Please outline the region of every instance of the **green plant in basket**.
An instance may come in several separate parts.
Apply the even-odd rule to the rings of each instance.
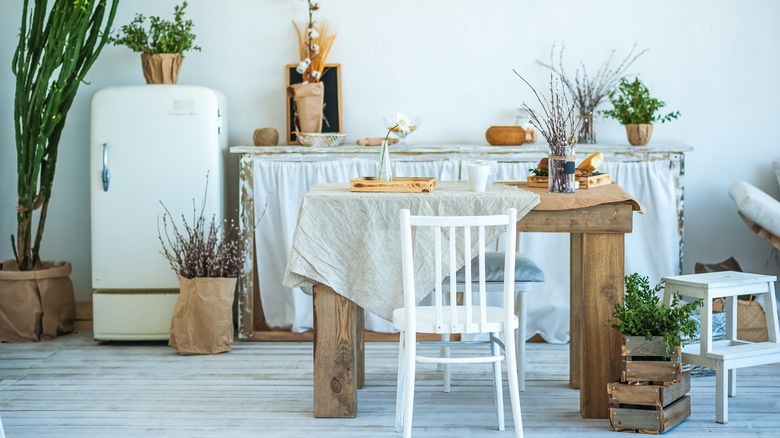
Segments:
[[[625,276],[625,296],[623,304],[619,303],[615,304],[612,320],[607,321],[606,325],[611,323],[611,327],[619,331],[626,336],[644,336],[648,341],[654,336],[663,336],[666,348],[664,353],[666,358],[676,346],[682,345],[682,335],[689,337],[695,336],[697,326],[695,321],[691,319],[691,315],[702,303],[701,299],[685,304],[680,303],[680,295],[676,293],[669,307],[660,304],[658,294],[663,289],[663,282],[654,287],[650,286],[649,279],[636,273]]]
[[[658,110],[667,104],[650,96],[649,89],[636,77],[633,82],[629,82],[626,78],[621,78],[618,89],[613,91],[609,94],[609,98],[613,106],[613,109],[600,112],[605,116],[614,118],[624,125],[637,124],[650,124],[654,122],[660,122],[662,123],[676,119],[680,116],[679,110],[665,115],[656,114]]]
[[[112,37],[108,40],[115,45],[124,45],[134,51],[149,54],[180,53],[190,50],[201,51],[200,47],[193,44],[196,36],[192,33],[193,21],[183,19],[184,11],[188,4],[185,0],[181,6],[174,6],[174,17],[173,21],[164,20],[157,16],[149,16],[150,22],[148,32],[145,28],[145,17],[141,14],[137,14],[131,23],[120,27],[119,36]]]

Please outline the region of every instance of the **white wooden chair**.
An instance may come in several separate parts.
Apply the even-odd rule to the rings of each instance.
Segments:
[[[393,323],[401,332],[399,344],[399,363],[396,408],[396,431],[402,430],[405,438],[411,437],[416,362],[439,363],[493,363],[495,401],[497,410],[498,430],[504,430],[504,418],[501,361],[506,360],[511,403],[516,437],[523,437],[516,361],[514,331],[519,326],[515,313],[514,274],[517,210],[509,209],[507,215],[487,216],[440,217],[412,216],[407,209],[401,211],[401,243],[403,271],[404,307],[393,311]],[[416,306],[413,254],[412,226],[418,234],[424,226],[434,231],[434,266],[436,279],[442,279],[442,232],[447,231],[450,290],[456,290],[456,265],[472,259],[470,244],[463,245],[463,254],[456,254],[456,232],[462,232],[463,242],[472,242],[471,227],[477,227],[479,295],[476,306],[472,301],[471,263],[466,263],[464,304],[459,306],[454,295],[445,303],[441,282],[436,281],[432,306]],[[485,226],[505,226],[507,239],[504,268],[503,306],[499,307],[486,306],[485,263]],[[481,344],[490,345],[489,354],[467,357],[424,356],[417,353],[416,333],[453,334],[488,333],[491,340],[483,342],[424,342],[429,347],[455,347]],[[499,347],[504,349],[505,354],[500,354]],[[498,337],[502,331],[504,342]]]
[[[516,252],[515,257],[515,265],[514,288],[516,295],[515,312],[519,319],[519,325],[516,338],[516,357],[518,368],[519,388],[521,392],[525,390],[525,355],[527,334],[526,327],[527,301],[524,295],[532,291],[534,282],[545,282],[544,272],[529,258]],[[498,252],[485,252],[486,289],[488,293],[502,293],[504,282],[504,253]],[[442,364],[444,392],[450,392],[451,376],[448,364]],[[465,266],[457,272],[456,282],[457,292],[465,292]],[[479,290],[479,276],[472,278],[472,290]],[[449,279],[445,279],[443,283],[443,292],[450,293]],[[476,256],[472,261],[471,266],[472,272],[477,271],[478,260]],[[442,347],[441,355],[449,358],[449,347]],[[442,334],[442,341],[449,341],[449,334]]]

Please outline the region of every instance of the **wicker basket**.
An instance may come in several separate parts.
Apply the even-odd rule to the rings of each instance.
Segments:
[[[301,145],[313,147],[327,147],[338,146],[342,144],[348,134],[342,133],[310,133],[296,132],[298,140]]]

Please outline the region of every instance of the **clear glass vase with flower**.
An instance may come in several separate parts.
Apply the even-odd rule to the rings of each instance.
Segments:
[[[550,83],[550,98],[546,103],[529,82],[515,71],[517,75],[531,88],[541,107],[541,112],[534,111],[523,101],[523,108],[527,109],[532,118],[530,122],[547,141],[549,147],[548,164],[548,190],[552,193],[573,193],[575,189],[575,145],[580,135],[582,124],[582,118],[577,118],[577,107],[575,102],[570,102],[565,92],[560,92],[560,78],[554,78],[551,74]]]
[[[383,180],[392,181],[392,171],[389,152],[389,137],[391,132],[401,133],[401,134],[405,135],[411,132],[410,123],[409,118],[401,112],[397,112],[395,117],[390,122],[391,126],[389,127],[385,138],[382,142],[380,148],[380,153],[378,170],[376,180]]]

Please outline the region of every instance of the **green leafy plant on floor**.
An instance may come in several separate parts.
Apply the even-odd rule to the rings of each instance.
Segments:
[[[623,125],[634,124],[650,124],[657,121],[662,123],[676,119],[680,116],[679,111],[670,113],[665,115],[656,114],[658,110],[667,104],[657,99],[651,97],[647,88],[637,77],[633,82],[629,82],[626,78],[622,78],[617,90],[613,90],[608,96],[613,106],[613,109],[602,111],[602,115],[616,119]]]
[[[181,53],[191,50],[200,51],[201,47],[193,45],[196,37],[192,32],[193,26],[192,20],[184,20],[184,11],[188,4],[185,0],[181,6],[174,6],[174,21],[164,20],[157,16],[149,16],[150,22],[148,33],[144,26],[146,17],[141,14],[137,14],[131,23],[120,28],[119,36],[110,38],[110,42],[116,45],[124,45],[134,51],[148,54]]]
[[[666,347],[665,352],[665,357],[677,346],[682,345],[682,334],[690,338],[696,334],[697,324],[691,317],[693,313],[702,303],[702,299],[686,304],[680,305],[680,295],[676,293],[672,299],[671,306],[667,307],[660,304],[658,294],[663,289],[663,282],[651,289],[648,277],[643,277],[635,273],[625,277],[625,296],[623,304],[615,304],[612,320],[607,321],[606,325],[611,323],[611,327],[619,331],[626,336],[643,336],[649,340],[654,336],[663,336]]]
[[[16,78],[14,104],[14,121],[18,179],[17,234],[11,238],[14,255],[21,270],[31,270],[40,266],[40,247],[47,215],[58,154],[58,148],[67,115],[79,87],[107,41],[119,1],[110,2],[106,0],[33,0],[33,7],[29,8],[30,0],[24,0],[18,44],[12,62],[12,70]],[[33,213],[39,209],[37,230],[33,241]]]

